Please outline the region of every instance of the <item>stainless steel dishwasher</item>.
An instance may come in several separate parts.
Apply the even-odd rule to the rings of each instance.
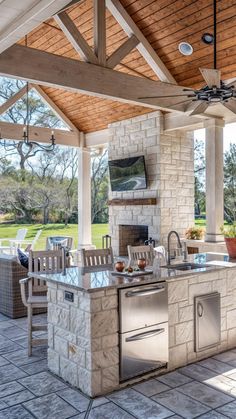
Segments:
[[[126,288],[119,291],[120,334],[120,380],[125,380],[158,368],[163,367],[168,361],[168,311],[167,286],[165,282],[161,283],[135,287]]]

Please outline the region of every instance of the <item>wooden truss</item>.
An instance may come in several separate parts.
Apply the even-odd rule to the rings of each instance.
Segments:
[[[34,89],[45,104],[49,106],[53,111],[56,116],[67,126],[68,130],[62,129],[54,129],[57,144],[74,146],[77,147],[80,145],[80,134],[77,128],[49,97],[43,90],[41,87],[35,84],[29,84],[29,90]],[[0,121],[1,137],[5,139],[20,140],[22,139],[23,128],[24,126],[20,124],[5,122]],[[29,131],[30,139],[38,142],[47,143],[51,135],[51,128],[40,127],[34,126],[30,126]],[[0,106],[0,116],[4,113],[16,103],[20,99],[26,94],[26,86],[23,86],[17,93],[12,96],[5,102]]]

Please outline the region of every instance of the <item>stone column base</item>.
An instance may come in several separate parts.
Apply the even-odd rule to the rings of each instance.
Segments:
[[[205,236],[205,242],[224,242],[224,236],[221,234],[213,234],[207,233]]]

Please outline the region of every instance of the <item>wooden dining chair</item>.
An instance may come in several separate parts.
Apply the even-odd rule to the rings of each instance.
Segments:
[[[147,264],[149,265],[153,265],[154,255],[154,250],[152,245],[148,245],[134,246],[128,245],[127,247],[129,260],[129,264],[136,264],[138,260],[138,259],[142,258],[146,259]]]
[[[111,246],[110,248],[102,249],[91,249],[89,250],[81,249],[81,261],[82,267],[93,267],[98,266],[111,265],[114,263],[113,252]]]
[[[39,279],[28,277],[20,280],[21,296],[23,304],[27,307],[28,327],[28,355],[32,356],[32,347],[45,344],[47,343],[47,339],[37,338],[33,337],[33,332],[38,331],[47,331],[47,324],[33,324],[33,313],[34,309],[47,309],[47,286],[46,281]],[[63,271],[64,265],[64,260],[62,250],[58,250],[56,251],[31,251],[29,254],[29,273],[54,273]]]

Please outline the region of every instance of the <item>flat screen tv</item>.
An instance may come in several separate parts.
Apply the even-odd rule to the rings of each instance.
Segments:
[[[147,188],[147,180],[145,164],[144,156],[137,156],[139,157],[134,157],[116,160],[112,160],[108,162],[109,166],[110,179],[111,187],[112,191],[125,191],[145,189]]]

